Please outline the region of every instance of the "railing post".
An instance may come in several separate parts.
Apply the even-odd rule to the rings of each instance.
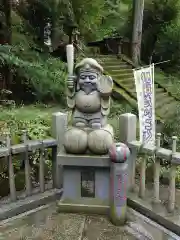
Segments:
[[[170,169],[170,175],[169,184],[169,188],[168,205],[168,210],[169,212],[173,212],[175,207],[175,196],[176,188],[175,184],[176,172],[176,166],[172,165]],[[177,138],[178,137],[174,136],[172,138],[172,157],[176,152],[176,148]]]
[[[10,152],[11,142],[10,135],[8,132],[6,135],[6,145],[9,150],[8,163],[9,178],[10,194],[11,201],[15,201],[17,197],[16,194],[15,180],[14,173],[14,168],[12,159],[11,150]]]
[[[135,191],[136,179],[136,164],[137,150],[134,146],[132,150],[131,148],[131,153],[130,158],[132,158],[132,163],[131,161],[132,166],[131,175],[130,173],[129,180],[130,181],[129,185],[131,192],[134,192]]]
[[[45,159],[45,155],[46,156],[43,142],[42,140],[40,152],[39,168],[39,179],[40,187],[40,191],[42,194],[45,190],[45,184],[44,173]]]
[[[26,192],[27,196],[30,196],[31,194],[31,188],[32,190],[31,183],[31,176],[30,174],[31,170],[29,162],[28,146],[27,141],[27,132],[28,131],[24,130],[22,132],[22,140],[25,145],[26,145],[26,149],[24,154],[25,168],[25,176],[26,188]]]
[[[143,156],[141,160],[140,167],[140,181],[139,192],[139,196],[140,198],[144,198],[145,197],[145,193],[146,185],[145,186],[146,180],[146,156]]]
[[[128,144],[128,143],[136,140],[136,135],[137,119],[136,115],[130,113],[126,113],[121,115],[120,114],[119,123],[120,134],[119,138],[120,142],[122,142],[126,144]],[[128,189],[132,189],[134,186],[132,185],[133,181],[132,179],[132,175],[135,174],[136,156],[136,151],[133,151],[128,160]]]
[[[153,201],[154,203],[158,203],[160,202],[159,195],[159,189],[160,183],[159,185],[160,171],[160,162],[158,158],[157,159],[155,155],[154,158],[155,158],[154,161],[154,197]],[[156,145],[156,149],[157,151],[160,147],[161,133],[158,133],[157,136]]]
[[[62,167],[57,165],[57,154],[64,151],[64,145],[63,147],[64,140],[65,130],[66,132],[68,121],[68,114],[66,113],[57,112],[52,114],[52,136],[56,139],[58,144],[57,149],[55,148],[52,149],[52,157],[53,157],[52,161],[52,165],[53,185],[57,187],[55,188],[62,188],[63,177],[62,172]]]

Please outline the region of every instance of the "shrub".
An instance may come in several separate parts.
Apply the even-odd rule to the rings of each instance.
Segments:
[[[164,71],[175,71],[179,70],[180,62],[180,41],[179,43],[180,35],[180,25],[176,23],[172,23],[171,25],[166,26],[160,34],[157,41],[155,49],[155,57],[157,61],[163,61],[170,60],[170,61],[161,65]]]
[[[12,91],[19,99],[24,100],[26,94],[29,94],[29,96],[34,96],[34,100],[44,101],[51,100],[57,100],[64,104],[64,92],[66,73],[66,68],[64,63],[57,59],[53,58],[46,54],[41,53],[41,54],[35,51],[25,49],[20,51],[20,48],[16,46],[15,47],[0,45],[0,61],[1,65],[8,65],[11,69],[14,76],[14,80],[12,86]]]

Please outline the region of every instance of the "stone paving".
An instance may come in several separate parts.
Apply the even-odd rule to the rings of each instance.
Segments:
[[[155,238],[150,234],[141,225],[141,223],[136,220],[137,224],[131,221],[124,227],[118,227],[114,226],[110,223],[106,217],[98,216],[97,215],[89,216],[77,214],[69,214],[57,213],[55,205],[50,205],[47,207],[41,207],[41,210],[38,211],[34,210],[28,215],[26,214],[22,214],[12,219],[0,222],[0,240],[4,239],[7,240],[32,240],[30,239],[39,240],[133,240],[137,239],[146,240],[151,240],[155,239],[162,240],[177,239],[175,238],[166,238],[167,235],[163,233],[162,237],[159,235]]]
[[[70,214],[56,213],[56,206],[49,206],[49,207],[40,211],[32,213],[28,216],[25,215],[16,219],[8,221],[3,221],[0,225],[0,239],[13,240],[28,240],[32,239],[39,240],[94,240],[96,239],[101,240],[116,240],[116,239],[120,240],[135,239],[123,228],[116,227],[109,223],[109,222],[106,218],[98,216],[90,216],[74,214]]]

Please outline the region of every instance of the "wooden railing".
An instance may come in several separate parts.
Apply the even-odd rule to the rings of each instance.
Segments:
[[[22,143],[14,145],[11,145],[11,138],[9,133],[7,133],[0,137],[2,144],[0,148],[0,161],[5,160],[3,159],[7,160],[9,180],[10,196],[11,201],[16,201],[17,199],[17,193],[15,183],[15,178],[13,162],[13,158],[18,155],[21,159],[21,155],[22,157],[24,162],[25,180],[25,196],[29,196],[32,195],[33,190],[32,192],[31,172],[31,168],[29,160],[29,155],[35,151],[39,151],[39,190],[41,193],[45,191],[45,169],[44,171],[46,153],[47,149],[51,148],[52,150],[52,176],[53,188],[56,188],[56,180],[55,175],[56,177],[55,171],[56,167],[57,147],[57,143],[55,139],[35,140],[28,140],[26,131],[22,131]]]
[[[157,134],[156,146],[146,145],[142,146],[140,142],[138,141],[129,142],[129,146],[132,152],[132,157],[133,159],[132,163],[133,165],[132,169],[133,169],[130,181],[132,187],[131,191],[133,192],[137,186],[136,181],[136,165],[137,161],[136,160],[139,156],[140,162],[139,181],[138,194],[141,199],[145,198],[146,192],[146,170],[147,156],[151,156],[152,161],[154,166],[153,183],[153,190],[152,203],[160,203],[160,176],[161,166],[160,162],[165,160],[170,166],[169,179],[169,183],[167,201],[167,208],[168,212],[172,212],[175,210],[176,182],[176,169],[180,164],[180,153],[176,151],[176,147],[177,137],[175,136],[172,137],[172,150],[165,149],[160,146],[160,142],[161,134]]]

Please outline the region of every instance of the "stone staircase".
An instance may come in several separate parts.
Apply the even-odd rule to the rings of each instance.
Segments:
[[[132,72],[133,67],[132,65],[124,60],[118,59],[117,56],[113,55],[96,55],[98,56],[94,57],[103,67],[106,73],[110,75],[113,79],[115,84],[114,85],[114,96],[118,97],[119,96],[123,97],[123,98],[129,102],[132,106],[137,108],[137,98],[136,94],[135,83],[133,75],[133,70]],[[155,77],[155,99],[156,115],[157,119],[162,120],[166,119],[170,117],[175,113],[178,106],[178,101],[161,85],[156,81],[156,74]]]

